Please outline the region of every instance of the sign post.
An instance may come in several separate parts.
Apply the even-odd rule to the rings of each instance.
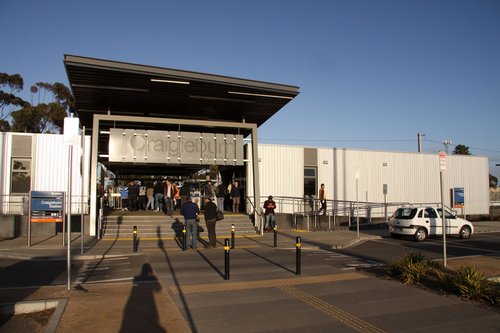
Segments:
[[[78,144],[79,118],[73,118],[73,114],[71,114],[71,117],[66,117],[64,120],[64,142],[69,146],[68,159],[68,193],[67,198],[68,202],[67,207],[67,265],[67,290],[71,290],[71,223],[72,201],[72,181],[73,173],[72,175],[73,163],[73,146]]]
[[[444,202],[444,186],[443,175],[446,170],[446,154],[444,151],[440,151],[439,154],[440,177],[441,200],[441,206],[442,210],[441,212],[442,224],[443,246],[443,266],[445,267],[447,266],[446,249],[446,218]]]

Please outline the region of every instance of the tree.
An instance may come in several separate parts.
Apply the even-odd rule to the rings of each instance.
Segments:
[[[59,132],[62,128],[68,109],[71,113],[74,107],[74,100],[72,95],[68,88],[63,84],[57,82],[53,84],[43,82],[39,82],[31,87],[31,101],[36,100],[36,105],[27,105],[16,111],[11,112],[13,122],[11,127],[13,131],[18,132],[41,133],[50,133]],[[48,103],[44,103],[47,95],[52,95],[52,101]]]
[[[11,113],[18,107],[26,107],[30,104],[19,97],[15,95],[23,90],[24,81],[20,74],[10,75],[6,73],[0,73],[0,131],[6,131],[10,130],[10,123],[6,119],[10,117]]]
[[[469,147],[466,146],[461,144],[458,144],[455,148],[452,154],[461,155],[471,155],[470,150],[469,152]]]
[[[498,179],[497,177],[490,174],[489,177],[489,187],[492,188],[496,188],[498,183]]]

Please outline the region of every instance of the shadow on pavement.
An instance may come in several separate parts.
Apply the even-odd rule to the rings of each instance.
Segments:
[[[179,296],[181,300],[183,308],[184,308],[191,331],[194,333],[198,332],[196,327],[194,323],[194,320],[191,313],[184,295],[182,291],[181,286],[177,277],[171,261],[169,256],[165,248],[164,243],[161,237],[161,230],[159,226],[157,228],[158,243],[157,246],[163,253],[175,285],[179,291]]]
[[[261,255],[257,254],[257,253],[245,248],[244,250],[266,261],[281,268],[294,274],[296,273],[295,271],[291,270],[288,268],[267,258]]]
[[[149,263],[143,264],[141,274],[134,277],[134,284],[130,295],[124,310],[122,323],[119,333],[134,332],[156,332],[161,333],[167,331],[159,326],[159,316],[154,297],[154,294],[161,290],[161,286]]]
[[[32,259],[14,263],[9,266],[9,260],[1,261],[8,264],[0,268],[0,302],[7,302],[14,303],[26,300],[30,295],[34,293],[40,288],[51,284],[58,278],[64,276],[66,269],[66,261],[48,261],[43,258],[34,258]],[[12,318],[12,314],[0,316],[0,332],[2,326]]]

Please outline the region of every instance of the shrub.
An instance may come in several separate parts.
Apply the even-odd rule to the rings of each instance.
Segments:
[[[431,267],[431,266],[428,262],[424,261],[423,255],[419,253],[410,253],[399,259],[393,262],[388,265],[388,272],[389,274],[398,278],[405,284],[413,284],[418,283],[424,279]]]
[[[476,268],[469,266],[462,266],[457,272],[454,282],[455,286],[458,291],[459,295],[465,298],[473,300],[485,300],[490,303],[495,304],[500,304],[500,288],[498,284],[487,279],[486,274],[479,272]]]

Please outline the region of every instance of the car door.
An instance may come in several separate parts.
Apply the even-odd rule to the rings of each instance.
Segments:
[[[435,209],[431,207],[427,207],[424,212],[424,216],[426,223],[429,221],[429,234],[432,235],[441,235],[442,233],[442,221],[440,217]]]

